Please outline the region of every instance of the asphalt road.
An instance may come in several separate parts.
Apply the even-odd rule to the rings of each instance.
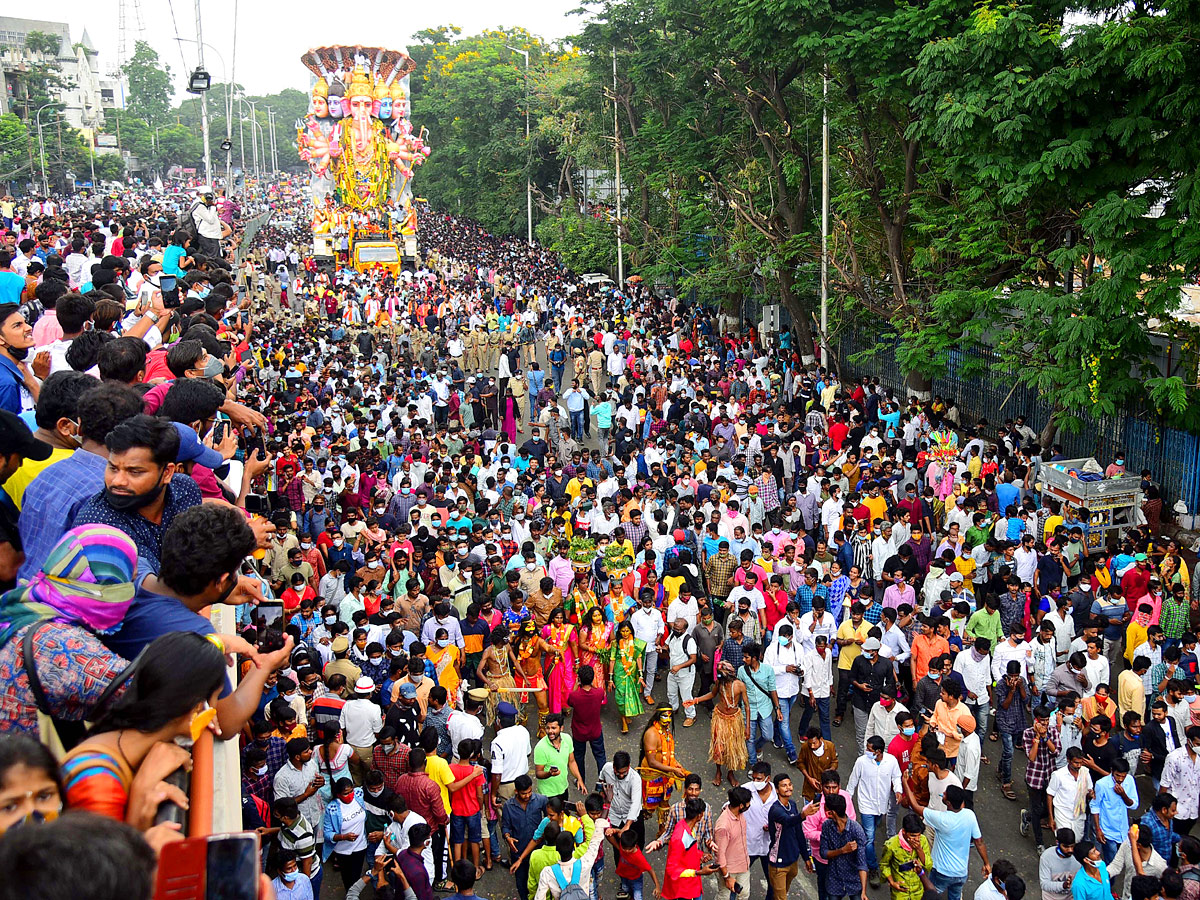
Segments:
[[[1006,800],[1000,792],[996,771],[1001,743],[984,740],[984,752],[991,762],[983,766],[974,805],[991,861],[1002,858],[1012,861],[1026,881],[1028,896],[1041,896],[1037,881],[1038,859],[1033,840],[1019,836],[1019,813],[1026,800],[1023,776],[1026,761],[1019,747],[1014,760],[1014,787],[1019,799],[1015,802]],[[676,723],[676,752],[681,765],[704,776],[703,799],[710,805],[715,820],[725,802],[727,784],[720,789],[711,785],[713,766],[708,762],[709,714],[701,708],[696,726],[683,728],[682,717]],[[622,749],[637,761],[640,733],[649,718],[648,712],[631,724],[629,735],[621,735],[619,718],[610,706],[604,718],[607,757]],[[476,887],[477,893],[492,900],[516,898],[514,879],[502,866],[488,871]],[[833,737],[838,749],[843,786],[848,780],[855,758],[853,716],[848,714],[841,727],[833,728]],[[817,898],[815,878],[802,869],[789,895],[794,898]],[[618,884],[609,850],[600,883],[601,897],[615,898]],[[338,900],[343,896],[339,876],[329,869],[322,888],[322,900]],[[968,882],[963,894],[970,899],[981,880],[981,858],[973,851]],[[761,757],[771,763],[774,772],[791,770],[785,754],[768,744]],[[753,870],[750,896],[740,900],[760,900],[765,896],[766,882],[760,869]],[[729,895],[712,875],[705,881],[704,898],[724,898]],[[666,854],[665,849],[649,856],[661,880]],[[597,775],[589,752],[584,780],[593,785]],[[888,898],[889,889],[885,880],[880,888],[867,890],[872,898]],[[531,739],[536,744],[536,713],[532,701],[529,705]],[[659,680],[653,697],[666,703],[666,684]],[[543,370],[548,372],[543,345],[539,343],[536,354]],[[881,852],[886,830],[881,827],[875,841],[877,854]],[[653,820],[647,821],[647,841],[651,840],[658,827]],[[1145,809],[1150,787],[1142,781],[1139,785]],[[793,741],[801,712],[794,709],[792,723]],[[526,421],[521,423],[519,442],[529,435]],[[484,754],[490,753],[491,728],[485,736]],[[594,435],[583,443],[590,449],[597,446]],[[583,799],[573,788],[569,799]],[[645,886],[648,898],[651,886],[647,878]]]

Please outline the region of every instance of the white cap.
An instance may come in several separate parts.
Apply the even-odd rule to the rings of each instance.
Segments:
[[[373,679],[367,676],[362,676],[355,682],[355,693],[362,694],[369,694],[375,690],[375,684]]]

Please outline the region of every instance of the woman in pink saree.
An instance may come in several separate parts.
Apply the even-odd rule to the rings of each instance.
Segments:
[[[546,678],[549,713],[560,713],[567,705],[567,698],[575,686],[575,666],[578,650],[574,626],[566,622],[564,609],[560,606],[551,612],[548,624],[542,628],[542,638],[547,648],[546,665]]]
[[[516,398],[511,388],[506,391],[506,396],[501,400],[502,420],[502,426],[501,431],[507,441],[515,443],[520,413]]]

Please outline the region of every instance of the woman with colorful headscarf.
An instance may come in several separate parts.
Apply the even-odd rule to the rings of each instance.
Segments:
[[[86,525],[66,532],[32,580],[0,596],[0,731],[39,733],[39,692],[43,697],[41,711],[61,723],[81,723],[92,715],[107,686],[128,666],[126,660],[106,649],[98,638],[119,626],[133,598],[137,550],[132,540],[121,531],[105,525]],[[33,685],[27,663],[32,664]]]

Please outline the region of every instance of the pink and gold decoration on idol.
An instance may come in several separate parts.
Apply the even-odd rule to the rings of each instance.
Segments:
[[[415,135],[408,117],[411,110],[409,76],[416,64],[404,51],[357,45],[325,47],[309,50],[300,60],[314,75],[309,115],[297,125],[299,153],[311,168],[313,201],[320,209],[331,194],[337,206],[382,217],[391,204],[407,210],[411,205],[411,181],[415,169],[431,154],[423,129]]]

